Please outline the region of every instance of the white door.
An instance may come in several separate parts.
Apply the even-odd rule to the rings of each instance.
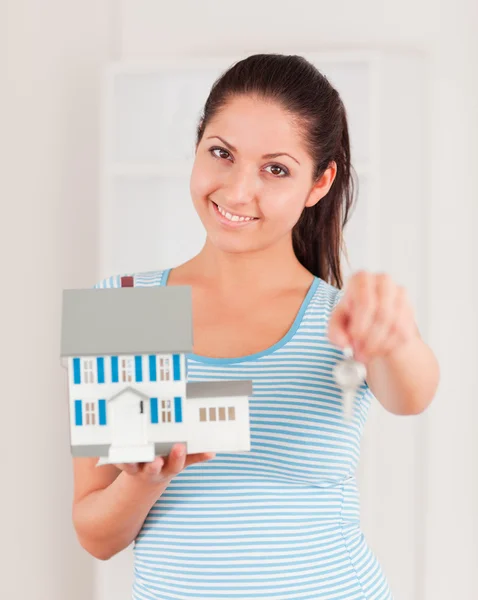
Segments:
[[[126,391],[110,401],[110,408],[112,431],[112,444],[115,446],[137,446],[146,444],[146,424],[143,397],[131,391]]]

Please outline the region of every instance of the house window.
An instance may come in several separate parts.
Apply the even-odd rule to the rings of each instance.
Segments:
[[[171,381],[171,361],[170,357],[158,357],[158,363],[159,381]]]
[[[172,413],[171,400],[161,400],[161,422],[164,423],[171,423],[172,421]]]
[[[217,421],[236,420],[235,410],[234,406],[227,408],[227,413],[225,407],[209,407],[209,409],[203,407],[199,409],[199,420],[202,422],[213,421]],[[226,420],[226,413],[228,418]]]
[[[96,406],[95,402],[85,402],[84,407],[84,421],[85,425],[95,425],[96,423]]]
[[[120,359],[121,377],[121,382],[134,382],[134,376],[135,366],[134,361],[132,357],[124,357]]]
[[[90,384],[95,383],[95,368],[94,370],[95,363],[95,359],[91,358],[84,358],[83,361],[83,376],[82,381],[86,384]]]

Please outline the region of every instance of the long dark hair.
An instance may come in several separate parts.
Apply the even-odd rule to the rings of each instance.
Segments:
[[[277,102],[288,112],[298,118],[302,128],[305,143],[314,162],[313,182],[319,179],[333,160],[337,165],[336,177],[328,194],[312,207],[305,208],[294,228],[292,234],[294,252],[302,265],[312,273],[338,288],[343,286],[341,267],[341,252],[343,248],[343,229],[349,218],[354,201],[355,186],[352,174],[349,137],[346,110],[338,93],[323,74],[303,57],[295,55],[267,54],[255,54],[234,64],[216,80],[206,101],[198,127],[196,144],[200,142],[207,124],[222,107],[232,98],[239,95],[250,95]]]

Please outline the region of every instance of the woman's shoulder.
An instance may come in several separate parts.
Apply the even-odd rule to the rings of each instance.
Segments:
[[[320,313],[323,315],[330,315],[343,296],[344,290],[337,287],[325,281],[324,279],[317,277],[317,286],[309,305],[311,311],[315,313]]]
[[[97,289],[113,288],[117,288],[121,287],[121,282],[124,277],[130,277],[133,281],[134,287],[142,287],[164,285],[168,274],[170,270],[168,267],[163,269],[159,269],[135,272],[126,272],[110,275],[99,280],[93,287]]]

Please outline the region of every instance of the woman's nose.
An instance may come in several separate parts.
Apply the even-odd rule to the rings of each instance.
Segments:
[[[238,169],[234,172],[229,173],[228,177],[223,186],[223,191],[224,199],[229,207],[233,208],[234,205],[241,205],[249,203],[254,199],[257,189],[257,183],[252,173],[248,173],[247,171]]]

